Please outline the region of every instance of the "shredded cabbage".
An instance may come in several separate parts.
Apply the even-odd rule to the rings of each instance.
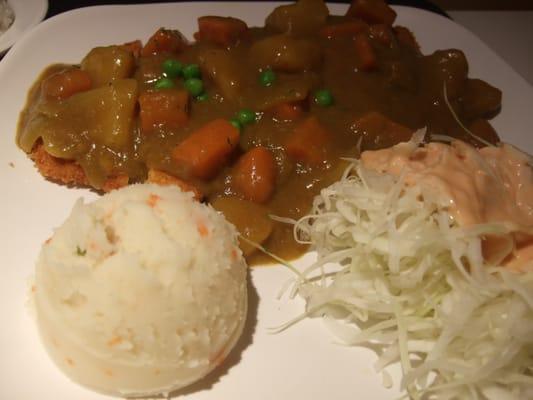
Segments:
[[[384,373],[384,385],[391,386],[390,377],[385,368],[399,361],[403,372],[401,387],[413,399],[533,399],[533,272],[516,273],[497,265],[486,265],[481,252],[482,235],[507,232],[505,227],[497,224],[479,225],[468,229],[457,226],[445,209],[423,192],[423,188],[403,186],[402,179],[365,170],[356,159],[352,163],[340,181],[325,189],[315,199],[311,213],[295,224],[296,240],[312,244],[317,253],[317,261],[295,278],[294,292],[306,300],[306,312],[283,327],[287,327],[307,316],[322,317],[337,338],[346,345],[367,346],[377,351],[376,371]]]

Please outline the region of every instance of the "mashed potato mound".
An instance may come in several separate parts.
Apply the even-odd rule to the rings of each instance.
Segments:
[[[223,361],[241,334],[246,317],[247,301],[246,265],[238,247],[236,229],[212,208],[192,200],[192,194],[181,192],[178,188],[153,185],[133,185],[110,193],[90,204],[77,203],[66,221],[43,246],[36,266],[35,301],[39,328],[46,347],[56,364],[74,381],[101,392],[123,396],[146,396],[168,393],[192,383],[203,377]]]

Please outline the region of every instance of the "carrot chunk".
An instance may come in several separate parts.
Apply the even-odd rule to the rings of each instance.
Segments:
[[[202,179],[208,179],[213,177],[225,163],[228,157],[238,145],[239,139],[239,130],[228,121],[224,119],[216,119],[204,125],[195,131],[177,146],[172,153],[174,161],[185,168],[192,176]]]
[[[234,45],[248,29],[248,27],[246,23],[239,19],[231,17],[209,16],[204,16],[197,19],[199,29],[195,37],[198,41],[205,41],[224,46]]]
[[[327,157],[327,146],[330,141],[331,136],[329,131],[323,126],[315,116],[310,116],[295,127],[285,144],[286,151],[289,156],[296,161],[302,162],[309,165],[318,165],[326,161]]]
[[[154,183],[160,185],[173,185],[179,187],[183,191],[188,192],[192,192],[196,200],[200,200],[204,197],[201,191],[197,186],[190,182],[181,179],[175,176],[159,170],[153,169],[148,170],[148,177],[147,182]]]
[[[268,108],[268,113],[272,115],[276,119],[282,121],[292,121],[301,118],[304,112],[301,102],[284,102],[276,104],[269,109]]]
[[[276,173],[276,163],[273,155],[271,151],[265,147],[259,146],[250,150],[241,157],[237,162],[234,169],[233,178],[234,188],[242,195],[244,199],[258,203],[263,203],[269,200],[273,193],[275,187]]]
[[[357,17],[371,24],[385,24],[391,26],[396,18],[396,13],[392,8],[388,6],[384,0],[353,0],[350,7],[347,12],[347,16]]]
[[[375,52],[368,38],[365,34],[357,34],[354,41],[355,49],[359,61],[358,65],[361,70],[366,71],[370,71],[376,69],[378,65],[377,62],[377,57]]]
[[[67,69],[54,74],[48,77],[42,82],[41,89],[44,96],[49,99],[59,99],[57,100],[65,99],[77,93],[91,89],[92,84],[90,76],[87,72],[77,68]]]
[[[391,120],[379,112],[371,111],[354,121],[352,129],[355,133],[363,137],[363,144],[366,149],[374,149],[388,147],[398,143],[410,140],[413,133],[412,130]]]
[[[167,128],[174,129],[184,126],[188,121],[188,108],[189,96],[187,91],[175,89],[168,89],[154,92],[145,92],[140,95],[138,100],[140,107],[140,120],[141,130],[143,134],[150,134],[160,128]]]
[[[347,37],[354,36],[359,33],[366,32],[369,28],[368,24],[361,20],[357,19],[353,19],[353,20],[325,26],[320,31],[320,35],[326,38],[331,39],[342,37]]]
[[[164,52],[175,53],[181,52],[187,45],[186,39],[183,36],[179,31],[161,28],[155,32],[142,49],[141,54],[143,56],[148,56]]]

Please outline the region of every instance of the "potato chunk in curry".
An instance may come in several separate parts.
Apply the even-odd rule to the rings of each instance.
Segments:
[[[120,46],[109,46],[105,47],[97,47],[92,49],[84,58],[81,63],[81,69],[88,72],[94,87],[99,87],[119,79],[125,79],[131,77],[135,67],[135,60],[132,52]]]

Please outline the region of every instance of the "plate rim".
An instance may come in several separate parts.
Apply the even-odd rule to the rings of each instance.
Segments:
[[[12,0],[8,0],[8,4],[12,9],[15,15],[15,19],[9,28],[4,33],[0,35],[0,55],[6,52],[21,38],[32,28],[44,20],[45,17],[48,10],[48,0],[23,0],[14,1]]]

